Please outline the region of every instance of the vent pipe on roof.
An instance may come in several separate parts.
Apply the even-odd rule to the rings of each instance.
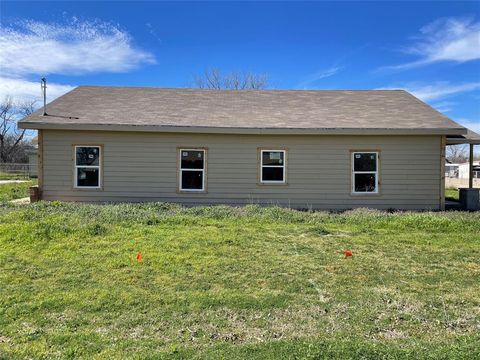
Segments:
[[[45,116],[47,115],[46,108],[46,94],[47,82],[46,78],[42,78],[41,81],[41,86],[43,97],[43,116]]]

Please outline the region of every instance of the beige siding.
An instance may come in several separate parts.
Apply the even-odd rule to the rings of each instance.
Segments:
[[[66,131],[44,130],[44,175],[43,198],[47,200],[100,201],[165,201],[192,204],[224,203],[229,204],[277,204],[299,208],[330,209],[342,209],[356,207],[415,209],[438,209],[440,205],[441,136],[280,136],[147,133]],[[189,147],[204,147],[208,149],[207,178],[207,193],[178,193],[177,188],[177,149],[182,146]],[[103,145],[103,190],[73,189],[73,144],[94,144]],[[351,196],[350,150],[380,150],[380,195]],[[271,148],[286,148],[288,153],[287,175],[288,185],[257,185],[258,173],[257,151],[258,147]]]

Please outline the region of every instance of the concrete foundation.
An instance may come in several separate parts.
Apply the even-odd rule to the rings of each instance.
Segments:
[[[474,188],[460,188],[459,191],[459,198],[463,209],[469,211],[476,211],[480,210],[480,189]]]

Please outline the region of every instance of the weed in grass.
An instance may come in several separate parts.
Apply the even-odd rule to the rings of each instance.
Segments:
[[[108,231],[106,227],[100,223],[94,222],[95,223],[88,224],[85,230],[86,230],[86,234],[92,236],[99,236],[106,235]]]
[[[0,205],[7,202],[11,200],[27,197],[29,196],[29,188],[37,183],[36,179],[31,181],[28,181],[20,183],[16,183],[0,184]]]

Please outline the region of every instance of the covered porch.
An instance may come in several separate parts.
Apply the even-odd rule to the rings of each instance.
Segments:
[[[463,188],[459,188],[459,201],[449,200],[445,200],[445,209],[453,209],[473,211],[480,210],[480,198],[479,194],[480,190],[479,188],[474,188],[474,149],[475,145],[480,145],[480,135],[468,129],[467,134],[461,135],[446,136],[446,145],[469,145],[469,168],[468,187]]]

